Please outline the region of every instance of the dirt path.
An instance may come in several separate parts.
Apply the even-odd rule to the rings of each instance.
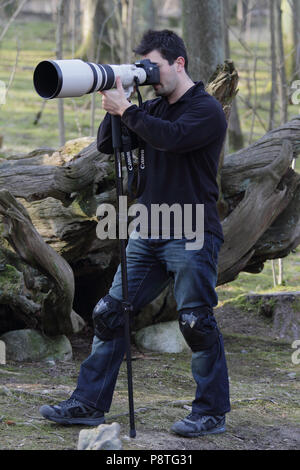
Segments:
[[[190,353],[170,354],[142,353],[133,349],[133,372],[137,435],[135,439],[128,439],[128,417],[126,363],[122,364],[111,410],[106,418],[108,424],[115,421],[120,424],[123,448],[131,450],[207,450],[215,449],[234,450],[274,449],[285,450],[300,449],[299,365],[293,364],[291,357],[293,350],[290,343],[256,335],[252,328],[251,335],[232,333],[233,312],[227,327],[226,312],[223,312],[222,326],[230,379],[232,411],[227,415],[227,433],[191,439],[181,438],[170,433],[169,428],[175,420],[188,414],[193,397],[194,384],[190,371]],[[45,420],[39,415],[38,408],[45,403],[51,404],[68,398],[75,385],[80,363],[87,355],[91,338],[91,330],[72,339],[74,358],[68,363],[11,363],[0,367],[0,449],[45,450],[76,450],[80,426],[60,426]],[[240,316],[236,313],[237,322]]]

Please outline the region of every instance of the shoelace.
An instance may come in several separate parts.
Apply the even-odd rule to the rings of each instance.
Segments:
[[[71,399],[68,399],[59,403],[59,406],[62,408],[69,408],[71,406],[79,406],[80,404],[80,402],[74,398],[69,398]]]
[[[185,419],[187,419],[191,421],[201,421],[201,423],[205,424],[206,422],[210,420],[215,424],[217,424],[220,419],[221,421],[222,417],[223,416],[207,416],[198,414],[198,413],[193,412],[189,414]]]
[[[195,421],[199,420],[204,417],[199,414],[194,412],[191,412],[187,417],[186,415],[186,419],[193,421]]]

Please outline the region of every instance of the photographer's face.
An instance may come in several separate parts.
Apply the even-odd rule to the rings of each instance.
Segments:
[[[148,59],[158,65],[160,73],[160,83],[153,86],[156,96],[164,96],[168,97],[172,95],[176,89],[178,85],[178,79],[179,79],[177,71],[176,61],[171,65],[169,65],[168,61],[162,57],[159,51],[153,50],[142,58]]]

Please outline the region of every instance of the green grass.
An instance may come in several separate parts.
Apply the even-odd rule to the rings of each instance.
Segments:
[[[41,60],[55,58],[55,29],[53,23],[45,21],[34,21],[28,22],[16,21],[13,28],[9,29],[0,46],[0,79],[8,85],[16,64],[13,81],[8,92],[6,103],[0,107],[0,134],[4,136],[4,141],[2,150],[6,153],[25,153],[35,148],[42,147],[49,147],[58,148],[59,142],[57,100],[47,101],[40,121],[38,125],[34,125],[34,121],[41,108],[43,101],[34,90],[32,77],[34,69]],[[90,106],[91,96],[87,95],[76,100],[68,98],[64,100],[66,141],[81,136],[90,135]],[[100,104],[101,100],[97,96],[97,107],[95,117],[96,129],[104,114]],[[65,47],[65,58],[70,57],[70,51]],[[68,45],[67,37],[64,44]]]
[[[295,252],[283,259],[284,281],[284,285],[277,285],[274,287],[271,261],[267,261],[262,272],[258,274],[253,274],[242,272],[238,275],[237,279],[227,284],[217,287],[217,291],[219,299],[219,306],[227,300],[234,299],[250,292],[255,293],[268,293],[280,291],[300,291],[300,248],[298,247]],[[278,275],[278,261],[275,259],[275,266],[276,272]]]

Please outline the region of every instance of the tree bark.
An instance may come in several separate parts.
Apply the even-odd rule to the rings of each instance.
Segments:
[[[60,0],[57,9],[57,21],[56,44],[56,59],[63,59],[63,37],[64,15],[64,0]],[[64,109],[64,102],[61,98],[57,100],[58,102],[58,112],[59,134],[59,138],[60,146],[63,146],[65,143],[65,132]]]
[[[274,0],[275,4],[275,36],[277,56],[278,89],[279,101],[280,119],[280,123],[282,124],[287,121],[288,117],[287,108],[288,103],[287,98],[288,97],[287,82],[285,66],[285,56],[283,43],[282,24],[282,19],[281,0]]]
[[[79,58],[86,61],[94,62],[96,58],[97,49],[99,33],[103,22],[107,15],[106,10],[106,2],[102,0],[83,0],[83,14],[81,32],[82,30],[82,38],[81,43],[75,55]]]
[[[285,62],[287,75],[289,81],[295,80],[299,78],[299,57],[300,47],[299,39],[300,29],[299,25],[300,17],[300,0],[282,0],[281,4],[282,6],[282,27],[284,50],[286,58]]]
[[[272,81],[271,88],[270,102],[269,125],[269,131],[275,127],[275,107],[277,95],[277,65],[276,52],[275,29],[275,10],[276,4],[275,6],[274,0],[269,0],[269,21],[271,44],[271,83]]]
[[[201,80],[206,84],[218,65],[224,64],[224,46],[223,25],[222,0],[212,0],[208,2],[204,0],[183,0],[183,37],[187,48],[189,59],[189,72],[193,80],[197,81]]]
[[[228,121],[228,138],[229,146],[233,151],[238,150],[243,147],[244,140],[240,124],[237,102],[235,98],[232,102],[230,114]],[[231,58],[229,35],[230,8],[229,0],[223,0],[223,23],[224,45],[225,57],[227,60]]]
[[[49,335],[55,335],[61,333],[67,334],[72,332],[71,314],[74,295],[74,279],[72,270],[67,262],[48,245],[34,227],[27,212],[23,206],[13,197],[9,191],[1,189],[0,192],[0,213],[3,217],[4,236],[19,256],[21,260],[45,275],[50,278],[53,283],[53,288],[48,291],[43,300],[39,314],[43,331]],[[27,308],[31,303],[26,296],[26,301],[22,303],[24,310],[24,304]],[[26,307],[24,312],[28,313]]]

